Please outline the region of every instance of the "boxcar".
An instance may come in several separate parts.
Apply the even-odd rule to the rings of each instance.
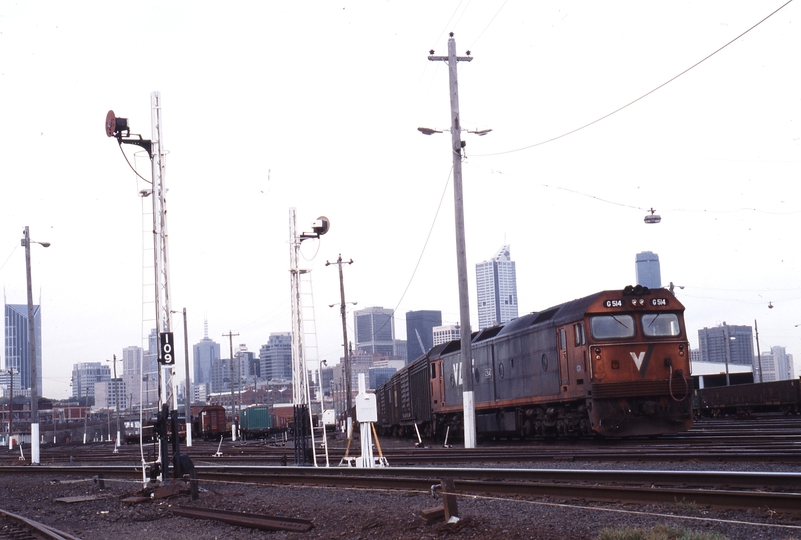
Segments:
[[[195,428],[194,432],[205,439],[217,439],[229,432],[226,411],[223,406],[215,405],[208,405],[201,408],[195,419]]]
[[[274,418],[268,405],[252,405],[242,410],[240,418],[240,432],[243,439],[255,439],[267,437],[277,431],[274,427]]]

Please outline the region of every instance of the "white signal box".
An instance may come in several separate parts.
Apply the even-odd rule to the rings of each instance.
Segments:
[[[355,400],[356,420],[361,423],[373,422],[377,422],[377,403],[375,394],[361,393],[356,396]]]

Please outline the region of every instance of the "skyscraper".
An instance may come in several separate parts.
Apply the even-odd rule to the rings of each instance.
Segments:
[[[636,284],[648,287],[654,289],[662,286],[659,258],[657,254],[650,251],[645,251],[636,254],[635,261]]]
[[[5,369],[13,369],[18,375],[19,386],[15,381],[15,387],[25,389],[31,389],[31,367],[28,316],[28,305],[5,304]],[[39,305],[33,305],[34,319],[34,331],[36,346],[37,395],[42,396],[42,357],[41,334],[41,311]]]
[[[425,310],[421,311],[410,311],[406,313],[406,331],[407,363],[412,361],[420,357],[433,347],[433,328],[442,325],[442,319],[441,311]]]
[[[380,307],[370,307],[354,312],[356,348],[366,352],[391,356],[395,355],[393,310]]]
[[[723,364],[728,361],[729,365],[742,365],[753,366],[754,359],[752,327],[743,325],[728,325],[724,322],[721,326],[710,328],[703,328],[698,330],[699,345],[702,362],[710,362]]]
[[[761,352],[761,368],[763,372],[763,381],[773,381],[794,379],[794,372],[792,360],[792,355],[787,355],[785,347],[779,346],[774,346],[767,352]]]
[[[515,262],[510,260],[510,245],[504,245],[493,258],[476,265],[476,280],[478,307],[478,320],[480,329],[507,322],[518,316],[518,304],[516,282],[516,271]]]
[[[220,359],[220,345],[212,340],[208,336],[208,324],[206,320],[204,323],[204,338],[199,342],[193,346],[194,383],[210,383],[212,378],[212,366],[215,361]]]
[[[261,346],[259,356],[261,377],[268,379],[275,379],[292,380],[292,336],[290,332],[280,332],[278,333],[271,333],[267,344]]]

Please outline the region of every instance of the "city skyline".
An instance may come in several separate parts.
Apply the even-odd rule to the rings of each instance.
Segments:
[[[594,293],[633,284],[631,255],[646,249],[659,253],[663,283],[675,283],[694,347],[697,329],[721,323],[758,324],[761,344],[786,346],[798,366],[801,350],[801,254],[792,247],[801,224],[801,202],[790,195],[801,173],[801,83],[795,69],[801,36],[795,27],[801,4],[710,1],[702,4],[554,2],[370,2],[277,4],[245,0],[225,9],[202,0],[192,7],[166,2],[136,11],[106,2],[88,17],[68,3],[9,3],[2,17],[0,69],[0,176],[0,276],[7,303],[26,303],[24,227],[29,226],[32,241],[51,243],[48,249],[31,249],[32,290],[43,310],[43,396],[66,397],[73,363],[108,360],[124,346],[148,346],[141,326],[154,290],[143,285],[145,249],[152,244],[150,162],[143,149],[119,144],[100,127],[109,110],[128,120],[131,132],[152,139],[150,92],[160,91],[166,161],[171,310],[186,309],[190,343],[199,341],[207,318],[212,339],[232,331],[252,347],[266,342],[270,332],[291,330],[288,208],[297,208],[297,228],[305,233],[320,215],[331,221],[325,237],[303,241],[298,261],[312,276],[320,358],[339,358],[343,349],[339,274],[325,261],[354,260],[342,270],[352,337],[352,302],[395,310],[438,309],[445,324],[459,322],[451,136],[450,98],[447,66],[427,58],[445,53],[451,31],[459,54],[473,58],[458,65],[463,151],[462,173],[467,272],[504,242],[515,246],[520,315]],[[128,48],[110,42],[107,29],[121,25],[132,41]],[[158,61],[141,62],[141,48],[157,43]],[[468,282],[472,326],[477,328],[475,284]],[[183,357],[180,314],[171,326]],[[311,70],[298,69],[298,58],[321,58]],[[403,336],[403,316],[397,316],[397,336]],[[660,223],[643,222],[648,215],[661,215]],[[197,39],[213,31],[218,40]],[[114,76],[98,66],[115,66]]]

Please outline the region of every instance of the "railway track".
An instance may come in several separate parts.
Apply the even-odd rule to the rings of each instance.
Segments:
[[[453,480],[457,496],[506,496],[553,497],[610,502],[662,502],[689,501],[698,504],[730,508],[763,508],[792,513],[801,512],[801,473],[760,473],[738,472],[597,470],[458,468],[378,468],[368,469],[338,468],[230,466],[197,466],[197,472],[200,485],[212,483],[235,483],[239,485],[279,485],[332,486],[365,489],[428,491],[447,478]],[[0,474],[82,475],[86,477],[119,478],[143,478],[141,467],[108,465],[104,466],[80,466],[0,467]]]
[[[392,465],[425,466],[439,466],[443,464],[506,463],[522,464],[552,461],[595,462],[621,463],[626,462],[650,462],[779,463],[794,464],[801,463],[801,419],[781,417],[763,417],[749,421],[701,420],[689,433],[643,439],[581,439],[573,441],[482,441],[478,448],[466,450],[459,445],[449,448],[433,443],[417,448],[412,440],[383,439],[381,443],[383,454]],[[191,448],[181,447],[181,452],[189,455],[195,463],[213,464],[226,463],[251,463],[257,465],[276,465],[294,461],[293,440],[282,445],[263,441],[213,442],[196,440]],[[142,461],[138,445],[124,445],[115,451],[111,442],[82,445],[40,447],[41,464],[83,463],[89,464],[101,461],[105,463],[136,464]],[[25,450],[4,451],[0,448],[0,464],[24,464],[30,462]],[[328,444],[329,463],[338,463],[345,454],[345,440],[331,437]],[[157,448],[152,443],[145,446],[145,461],[156,460]],[[325,464],[324,449],[317,448],[318,464]],[[359,444],[351,444],[353,450]]]
[[[69,534],[52,528],[46,525],[0,509],[0,540],[81,540],[76,537]]]

